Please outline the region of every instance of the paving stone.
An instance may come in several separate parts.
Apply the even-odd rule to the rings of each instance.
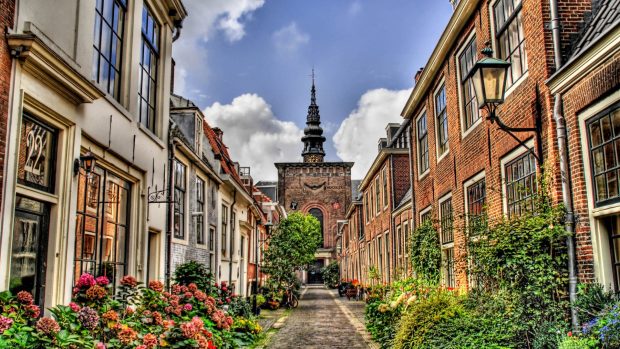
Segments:
[[[300,301],[299,307],[292,312],[285,322],[283,327],[274,335],[265,347],[269,349],[298,348],[370,348],[362,336],[335,300],[334,291],[320,288],[309,288]]]

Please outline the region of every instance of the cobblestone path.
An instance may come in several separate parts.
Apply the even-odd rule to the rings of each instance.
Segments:
[[[309,288],[303,296],[297,309],[293,310],[282,328],[271,338],[266,346],[267,349],[297,348],[370,348],[361,334],[362,330],[359,321],[341,304],[337,303],[334,296],[335,291],[319,288]]]

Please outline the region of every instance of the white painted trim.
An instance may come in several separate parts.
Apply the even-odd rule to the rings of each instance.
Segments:
[[[439,198],[438,203],[438,214],[440,225],[439,223],[438,230],[440,241],[440,245],[442,249],[451,247],[450,246],[450,245],[454,246],[454,240],[452,243],[444,244],[441,240],[441,234],[442,236],[441,227],[441,219],[443,218],[441,215],[441,204],[446,201],[452,198],[452,192],[450,192]],[[453,209],[452,207],[452,212],[454,212]],[[453,217],[454,219],[454,214]]]
[[[191,164],[185,155],[177,151],[174,155],[174,160],[179,162],[185,166],[185,176],[184,180],[185,184],[184,207],[185,208],[184,219],[183,226],[184,224],[184,239],[179,239],[174,236],[174,228],[172,234],[172,242],[178,244],[188,246],[189,244],[189,223],[191,216],[191,210],[189,210],[189,200],[191,189],[188,184],[189,184],[189,173],[191,168]],[[173,182],[172,188],[173,192],[175,190]],[[171,171],[177,171],[174,167]]]
[[[467,227],[469,223],[468,218],[469,220],[468,201],[468,188],[482,179],[485,179],[485,203],[486,201],[486,175],[485,170],[480,171],[480,172],[464,182],[463,185],[464,208],[465,216],[465,226]]]
[[[586,123],[588,120],[620,100],[620,89],[599,102],[594,104],[577,116],[582,147],[582,161],[581,165],[584,170],[584,178],[586,185],[587,202],[589,214],[590,235],[592,243],[594,268],[596,280],[607,288],[613,283],[613,269],[610,264],[612,258],[606,228],[603,226],[601,218],[610,216],[620,214],[620,203],[615,203],[607,205],[603,207],[596,208],[594,202],[594,188],[592,182],[591,158],[590,156],[588,136]]]
[[[422,222],[422,216],[426,214],[427,213],[432,210],[433,205],[431,204],[419,212],[419,220],[421,224]]]
[[[502,200],[503,214],[507,216],[507,198],[505,178],[505,165],[509,162],[529,151],[521,145],[517,145],[513,150],[502,158],[501,159],[500,164],[501,176]],[[534,145],[534,139],[530,139],[525,142],[525,144],[528,148],[533,149]],[[536,169],[538,172],[538,163]]]
[[[474,46],[476,43],[476,32],[474,27],[467,36],[454,56],[456,69],[457,101],[458,99],[459,113],[459,118],[461,129],[461,139],[463,139],[473,131],[478,125],[482,123],[483,118],[482,116],[467,129],[465,127],[465,113],[463,97],[463,92],[461,75],[460,62],[459,58],[464,51],[472,40],[474,40]]]
[[[450,122],[448,112],[447,96],[445,80],[445,76],[440,79],[438,86],[434,90],[432,94],[433,104],[432,102],[433,108],[435,136],[435,146],[437,162],[438,163],[448,155],[450,151],[450,143],[449,124]],[[440,134],[438,118],[437,111],[437,106],[436,99],[438,92],[443,88],[444,90],[444,95],[446,99],[446,121],[448,124],[448,136],[447,148],[444,152],[440,154],[439,146],[440,144]]]

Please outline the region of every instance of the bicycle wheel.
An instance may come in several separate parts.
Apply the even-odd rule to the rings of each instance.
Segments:
[[[297,308],[299,304],[299,302],[297,298],[298,297],[293,296],[291,299],[291,301],[289,305],[292,308]]]

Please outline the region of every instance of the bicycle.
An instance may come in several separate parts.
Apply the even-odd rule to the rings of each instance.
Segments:
[[[289,286],[286,290],[283,299],[283,306],[285,306],[289,308],[297,308],[299,304],[299,301],[292,288],[292,287]]]

